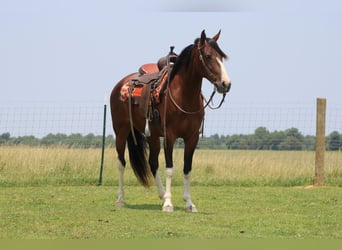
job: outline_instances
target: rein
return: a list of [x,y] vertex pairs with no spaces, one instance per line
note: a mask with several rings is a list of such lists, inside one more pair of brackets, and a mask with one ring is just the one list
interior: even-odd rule
[[191,115],[197,114],[202,110],[203,110],[208,107],[213,110],[219,109],[222,105],[225,99],[226,93],[224,93],[220,102],[218,106],[214,107],[210,105],[210,102],[212,102],[213,98],[216,93],[216,90],[213,91],[208,101],[203,97],[206,102],[206,103],[203,107],[196,111],[187,111],[180,107],[174,99],[172,95],[171,90],[169,87],[167,90],[168,96],[170,96],[170,99],[177,109],[182,112],[186,114]]
[[171,90],[169,87],[167,90],[168,95],[170,98],[170,99],[177,109],[182,112],[186,114],[191,115],[198,114],[202,109],[201,107],[199,110],[195,111],[187,111],[182,108],[177,104],[172,95]]
[[215,95],[216,91],[214,90],[209,99],[204,107],[204,110],[207,106],[208,107],[213,110],[219,109],[222,105],[225,99],[226,93],[224,93],[220,102],[218,106],[214,107],[210,105],[210,101],[211,103],[214,95]]

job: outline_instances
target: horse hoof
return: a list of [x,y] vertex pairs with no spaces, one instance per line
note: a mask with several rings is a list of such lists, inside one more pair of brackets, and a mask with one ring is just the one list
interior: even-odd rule
[[191,206],[185,208],[186,210],[186,212],[190,212],[194,213],[198,212],[198,211],[195,205],[191,205]]
[[162,209],[163,212],[173,212],[173,206],[171,205],[165,205],[167,206],[163,206]]
[[123,201],[121,199],[120,201],[116,201],[115,205],[119,207],[123,207],[127,204]]

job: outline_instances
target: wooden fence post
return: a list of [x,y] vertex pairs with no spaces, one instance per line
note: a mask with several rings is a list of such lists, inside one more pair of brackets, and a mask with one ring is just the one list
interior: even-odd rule
[[324,164],[325,142],[325,131],[326,109],[326,99],[324,98],[317,98],[316,129],[316,145],[315,166],[315,171],[314,186],[323,186],[324,184]]

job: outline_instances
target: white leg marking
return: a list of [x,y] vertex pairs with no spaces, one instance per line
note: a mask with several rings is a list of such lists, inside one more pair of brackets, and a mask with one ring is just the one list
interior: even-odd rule
[[124,181],[124,172],[125,168],[122,164],[120,160],[118,158],[118,163],[117,163],[119,174],[119,183],[118,194],[118,198],[116,202],[116,205],[119,206],[123,206],[125,205],[124,198],[124,187],[123,189]]
[[186,203],[186,211],[191,212],[197,212],[197,208],[196,207],[193,203],[191,199],[190,192],[190,173],[186,175],[184,175],[184,189],[183,198]]
[[164,201],[162,209],[165,212],[173,212],[173,206],[171,202],[171,184],[173,173],[173,168],[166,168],[166,190],[164,196]]
[[162,199],[164,198],[165,191],[164,190],[163,184],[161,178],[159,174],[159,173],[158,169],[155,176],[155,180],[158,191],[159,198]]

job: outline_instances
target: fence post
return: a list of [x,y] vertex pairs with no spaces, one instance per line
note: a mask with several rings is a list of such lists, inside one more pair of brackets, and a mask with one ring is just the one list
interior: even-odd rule
[[323,186],[324,184],[324,164],[325,142],[325,131],[326,109],[326,99],[324,98],[317,98],[316,124],[316,145],[315,166],[315,172],[314,185],[317,186]]
[[98,186],[102,185],[102,176],[103,170],[104,158],[105,144],[106,126],[106,112],[107,108],[106,101],[106,97],[105,95],[104,104],[104,110],[103,115],[104,113],[103,120],[103,126],[102,143],[102,151],[101,155],[100,172],[99,177]]

